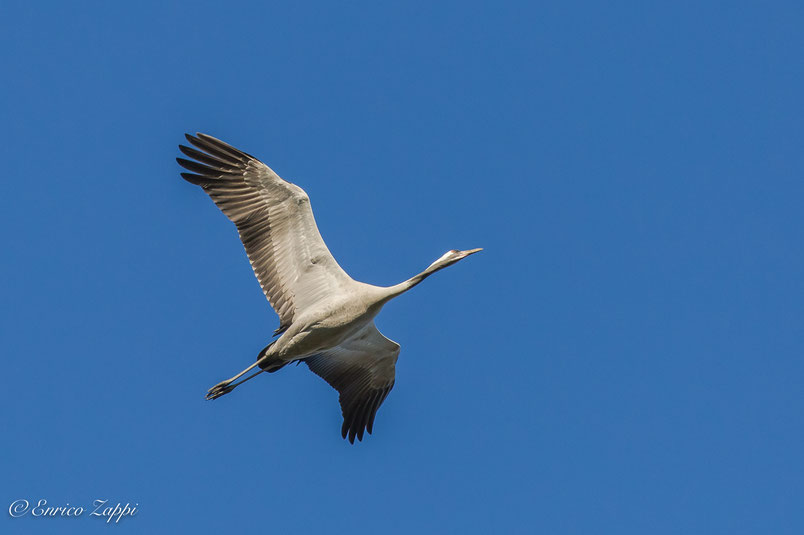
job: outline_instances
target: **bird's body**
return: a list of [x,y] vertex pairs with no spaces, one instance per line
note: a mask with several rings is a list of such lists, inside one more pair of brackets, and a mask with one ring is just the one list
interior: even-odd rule
[[288,362],[311,355],[338,345],[352,336],[375,318],[383,305],[381,288],[361,283],[357,283],[346,295],[342,293],[323,299],[316,308],[301,314],[273,345],[268,355],[284,362]]
[[[177,158],[178,163],[194,173],[181,173],[185,179],[202,187],[219,207],[236,225],[254,271],[267,298],[279,316],[281,326],[273,333],[280,336],[258,354],[257,362],[232,378],[211,388],[207,399],[216,399],[263,371],[275,371],[293,361],[302,361],[339,391],[344,420],[342,436],[362,440],[364,429],[371,433],[376,412],[393,386],[399,345],[383,336],[377,329],[373,321],[385,303],[416,285],[429,275],[479,250],[448,251],[421,273],[395,286],[379,287],[353,280],[339,266],[325,245],[316,225],[308,196],[301,188],[285,181],[259,160],[211,136],[185,136],[195,148],[180,145],[181,150],[196,161]],[[242,380],[234,382],[258,365],[261,370]]]

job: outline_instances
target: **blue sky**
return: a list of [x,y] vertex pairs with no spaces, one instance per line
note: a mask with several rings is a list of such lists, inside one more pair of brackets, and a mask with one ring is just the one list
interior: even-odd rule
[[[4,164],[0,324],[4,370],[2,508],[19,499],[89,507],[94,499],[138,503],[139,513],[111,529],[119,533],[229,532],[738,534],[803,532],[804,373],[804,110],[804,10],[798,2],[555,3],[507,2],[306,3],[248,2],[34,4],[11,1],[1,7],[0,153]],[[395,387],[377,416],[374,435],[353,446],[341,439],[337,393],[303,366],[260,377],[217,402],[204,401],[205,390],[251,363],[278,323],[260,292],[233,227],[199,189],[181,180],[175,159],[184,132],[207,131],[255,155],[309,193],[323,237],[342,266],[356,279],[385,286],[407,279],[450,248],[486,248],[386,306],[376,324],[402,346]],[[79,519],[3,516],[3,533],[99,532],[108,528],[86,514]]]

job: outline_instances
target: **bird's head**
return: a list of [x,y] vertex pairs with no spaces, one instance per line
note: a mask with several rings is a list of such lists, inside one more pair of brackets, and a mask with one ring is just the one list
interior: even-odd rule
[[474,248],[476,249],[464,250],[452,250],[448,251],[429,266],[426,271],[431,273],[451,265],[472,254],[482,251],[482,248]]

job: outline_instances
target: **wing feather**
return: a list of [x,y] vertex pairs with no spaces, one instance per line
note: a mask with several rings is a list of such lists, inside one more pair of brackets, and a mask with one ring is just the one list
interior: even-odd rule
[[361,441],[366,430],[371,435],[377,411],[393,387],[395,379],[395,366],[401,346],[382,335],[372,321],[354,336],[336,347],[303,360],[309,368],[339,392],[339,399],[344,419],[341,431],[343,437],[354,443],[355,438]]
[[252,156],[208,135],[199,133],[195,136],[186,133],[186,138],[193,147],[179,145],[183,154],[193,159],[177,158],[177,163],[193,173],[180,173],[188,182],[201,186],[226,216],[235,223],[255,274],[267,299],[279,316],[280,325],[275,334],[281,333],[291,325],[298,312],[313,304],[324,296],[347,291],[354,282],[336,262],[323,240],[314,219],[308,196],[301,188],[283,180],[266,165]]

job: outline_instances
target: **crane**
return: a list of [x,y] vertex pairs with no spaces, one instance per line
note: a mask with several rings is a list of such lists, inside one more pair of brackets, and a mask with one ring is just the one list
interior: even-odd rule
[[[180,174],[185,180],[202,188],[226,216],[235,224],[254,272],[267,299],[279,317],[279,326],[273,333],[277,338],[260,351],[255,362],[238,374],[210,388],[205,397],[210,400],[219,398],[262,372],[274,372],[292,362],[303,362],[338,392],[343,418],[341,435],[352,443],[363,440],[364,430],[371,434],[376,413],[394,386],[395,366],[401,346],[380,333],[373,320],[386,302],[409,290],[434,273],[482,249],[447,251],[420,273],[394,286],[380,287],[353,280],[338,264],[325,244],[315,222],[308,195],[298,186],[282,179],[262,161],[208,134],[184,135],[191,146],[179,145],[181,152],[192,160],[177,158],[179,165],[192,172]],[[258,370],[245,378],[241,378],[258,366]]]

